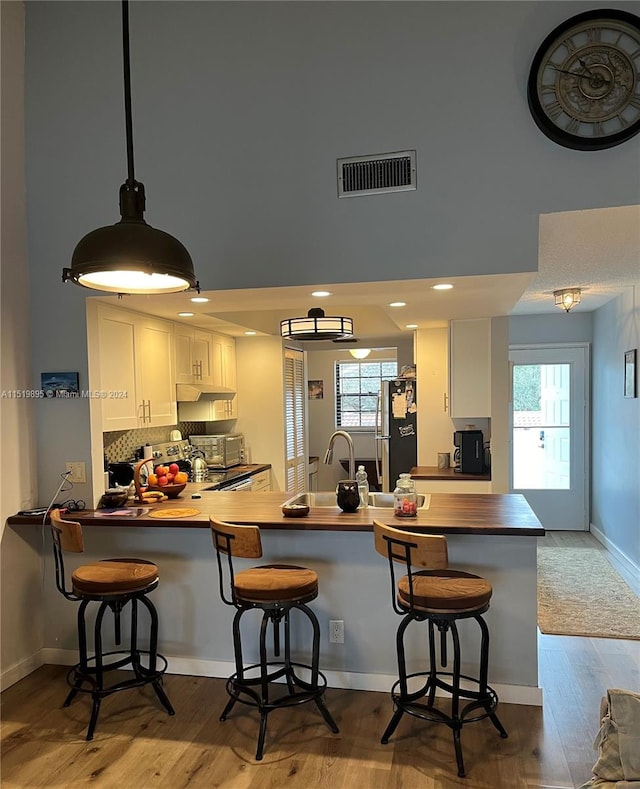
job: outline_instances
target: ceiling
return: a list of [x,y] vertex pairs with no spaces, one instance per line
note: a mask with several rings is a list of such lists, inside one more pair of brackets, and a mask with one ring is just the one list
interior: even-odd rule
[[[202,292],[210,301],[204,304],[192,304],[190,293],[155,296],[126,296],[123,306],[235,336],[243,336],[248,330],[263,334],[279,334],[279,320],[306,315],[310,307],[322,307],[327,315],[346,315],[353,318],[355,338],[368,341],[411,333],[406,324],[417,324],[420,329],[444,325],[451,319],[512,315],[524,315],[558,313],[553,297],[553,290],[569,287],[581,287],[582,301],[572,312],[587,312],[595,310],[640,280],[640,209],[639,205],[541,215],[539,226],[539,267],[536,273],[339,284],[318,282],[313,285]],[[454,285],[453,290],[433,291],[432,286],[444,281]],[[319,289],[330,291],[331,297],[313,298],[311,292]],[[180,318],[177,313],[188,310],[196,313],[192,318]],[[391,301],[406,301],[405,307],[389,307]],[[112,302],[117,297],[104,297]]]

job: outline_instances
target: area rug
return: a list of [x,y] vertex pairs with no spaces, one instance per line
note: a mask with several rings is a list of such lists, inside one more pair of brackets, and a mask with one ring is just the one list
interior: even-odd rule
[[640,640],[640,599],[620,576],[606,558],[601,550],[581,547],[538,547],[538,626],[543,633],[552,634]]

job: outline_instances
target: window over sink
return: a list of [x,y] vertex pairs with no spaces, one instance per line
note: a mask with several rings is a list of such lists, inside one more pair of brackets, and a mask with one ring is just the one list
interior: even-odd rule
[[382,381],[397,377],[397,360],[383,359],[369,360],[361,360],[336,361],[336,427],[348,430],[374,430],[376,425],[376,410]]

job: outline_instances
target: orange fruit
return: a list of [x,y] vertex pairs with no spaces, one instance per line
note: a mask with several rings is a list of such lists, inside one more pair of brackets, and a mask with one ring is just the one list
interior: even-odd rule
[[158,476],[153,473],[148,475],[148,485],[151,486],[156,486],[158,483]]
[[187,482],[188,480],[188,476],[186,472],[180,472],[180,471],[175,475],[174,479],[174,483],[179,484],[183,484]]

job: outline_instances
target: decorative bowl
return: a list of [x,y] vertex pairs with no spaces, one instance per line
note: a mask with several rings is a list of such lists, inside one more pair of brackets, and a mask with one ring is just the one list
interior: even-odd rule
[[107,490],[102,496],[99,503],[98,508],[115,508],[124,506],[128,499],[128,489],[122,490]]
[[162,486],[147,486],[147,490],[151,491],[156,491],[161,492],[171,499],[177,498],[181,492],[185,489],[187,483],[182,483],[180,484],[169,484]]
[[309,512],[309,506],[301,504],[291,504],[282,507],[282,512],[285,517],[305,517]]

